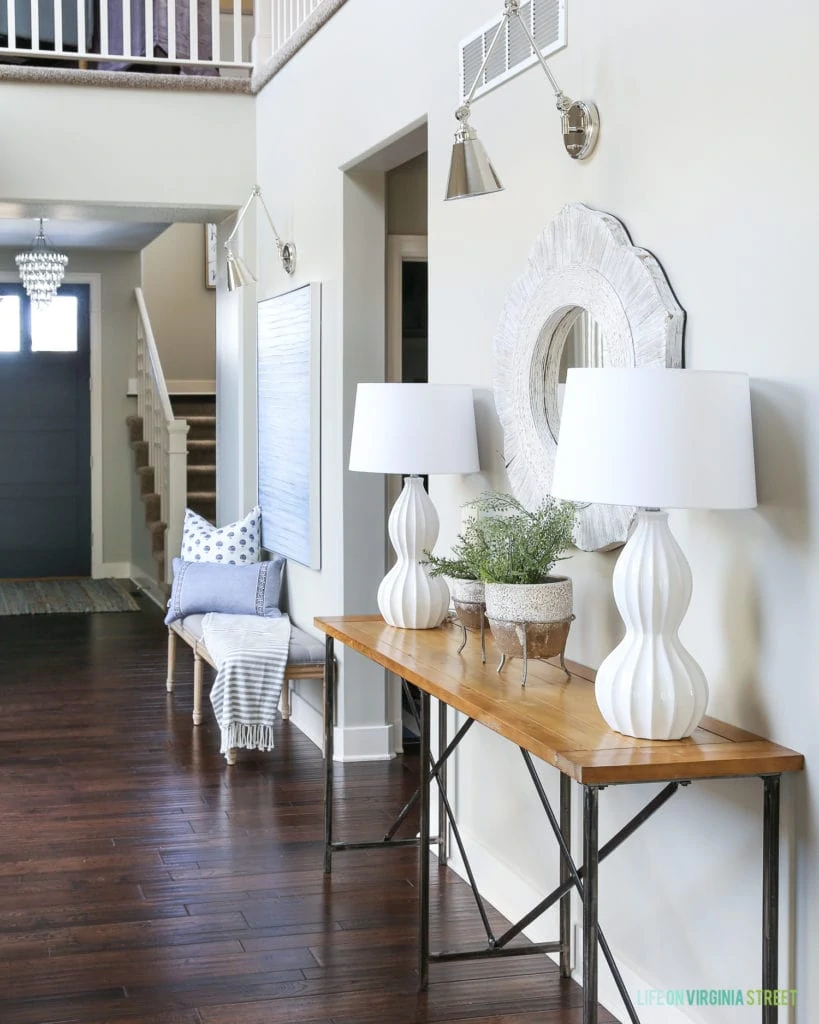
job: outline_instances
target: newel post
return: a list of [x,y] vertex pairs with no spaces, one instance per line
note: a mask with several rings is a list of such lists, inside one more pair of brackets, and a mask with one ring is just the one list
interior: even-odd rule
[[167,583],[171,585],[173,578],[172,559],[180,554],[185,509],[187,502],[187,439],[189,425],[185,419],[174,419],[167,424],[167,465],[168,469],[167,486],[167,517],[165,577]]

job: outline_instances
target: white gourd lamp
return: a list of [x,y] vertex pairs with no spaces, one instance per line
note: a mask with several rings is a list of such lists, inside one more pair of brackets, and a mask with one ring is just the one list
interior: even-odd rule
[[422,475],[474,473],[479,467],[472,387],[436,384],[359,383],[357,390],[349,466],[350,470],[394,474],[407,474],[403,489],[390,514],[388,527],[390,538],[398,559],[378,587],[378,607],[387,624],[405,628],[432,628],[440,625],[449,606],[449,590],[442,578],[430,576],[424,563],[424,550],[432,550],[438,537],[439,523],[437,512],[423,485]]
[[632,531],[615,567],[613,579],[614,598],[627,629],[624,638],[599,666],[595,698],[609,727],[628,736],[669,741],[691,735],[705,714],[709,691],[704,673],[677,636],[690,601],[693,582],[689,566],[669,527],[667,509],[744,509],[756,507],[756,497],[749,378],[742,373],[656,368],[582,368],[568,370],[552,489],[554,496],[575,501],[638,506]]

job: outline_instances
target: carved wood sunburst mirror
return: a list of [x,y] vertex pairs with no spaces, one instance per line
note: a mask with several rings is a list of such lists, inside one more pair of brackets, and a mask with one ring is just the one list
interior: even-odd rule
[[[537,239],[524,272],[509,291],[494,339],[494,397],[504,436],[504,455],[512,493],[528,507],[535,507],[550,493],[559,432],[562,389],[568,368],[575,366],[650,366],[675,368],[681,366],[685,317],[657,260],[649,252],[633,245],[623,225],[612,215],[590,209],[582,204],[567,204]],[[624,544],[634,508],[593,504],[581,507],[574,542],[583,550],[606,550]]]

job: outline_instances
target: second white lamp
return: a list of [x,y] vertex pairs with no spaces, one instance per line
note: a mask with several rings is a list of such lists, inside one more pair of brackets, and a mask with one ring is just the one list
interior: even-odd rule
[[449,592],[444,580],[430,576],[424,563],[424,551],[433,549],[440,528],[437,512],[423,485],[422,475],[478,472],[479,466],[472,387],[432,384],[358,383],[349,466],[350,470],[407,475],[401,495],[391,511],[387,529],[398,559],[378,588],[378,607],[387,624],[407,628],[431,628],[440,624],[448,610]]
[[678,739],[692,734],[705,713],[709,690],[703,671],[681,642],[677,632],[690,602],[693,581],[687,561],[669,529],[667,508],[738,509],[756,506],[749,380],[746,374],[657,368],[569,369],[562,412],[552,492],[558,498],[638,507],[632,532],[615,566],[613,584],[615,601],[626,626],[626,636],[601,664],[596,679],[596,700],[607,725],[623,734],[648,739]]

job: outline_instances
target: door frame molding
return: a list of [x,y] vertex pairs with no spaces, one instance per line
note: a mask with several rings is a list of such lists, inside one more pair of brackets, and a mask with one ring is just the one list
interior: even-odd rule
[[[89,290],[90,367],[90,442],[91,474],[91,527],[92,533],[91,556],[91,578],[104,578],[111,575],[103,564],[103,492],[102,425],[102,388],[97,384],[102,382],[102,354],[101,273],[66,273],[64,280],[66,284],[88,284]],[[0,271],[0,282],[19,284],[21,279],[15,272]]]
[[[402,317],[402,268],[404,262],[428,262],[428,235],[388,234],[386,252],[386,330],[385,381],[390,382],[400,382],[402,375],[403,326]],[[388,685],[387,704],[388,721],[392,723],[394,748],[396,753],[403,753],[403,725],[401,683],[396,675],[387,672]],[[386,507],[385,520],[402,490],[402,479],[400,475],[391,474],[386,477]],[[387,569],[392,564],[393,555],[388,535],[385,540]]]

